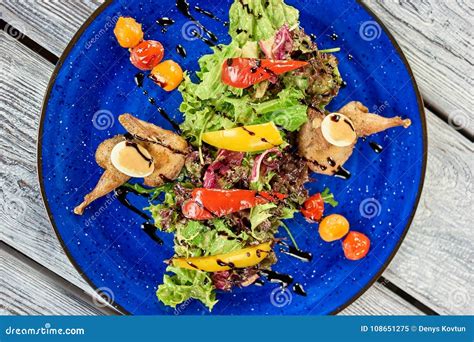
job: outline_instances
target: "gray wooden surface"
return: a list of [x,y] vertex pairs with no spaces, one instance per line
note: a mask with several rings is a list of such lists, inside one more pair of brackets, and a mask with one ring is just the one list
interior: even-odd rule
[[[417,213],[406,239],[391,264],[384,273],[384,277],[406,293],[440,314],[473,314],[473,223],[472,200],[473,144],[468,138],[472,131],[472,68],[471,27],[468,16],[472,14],[471,1],[424,2],[366,1],[367,5],[384,21],[401,45],[409,60],[421,89],[427,108],[429,154],[425,186]],[[4,32],[0,32],[0,174],[0,237],[3,243],[0,254],[1,261],[0,278],[1,292],[0,313],[15,314],[81,314],[114,313],[104,302],[98,307],[93,291],[68,261],[49,224],[39,193],[36,174],[36,137],[42,99],[54,66],[49,62]],[[1,18],[48,50],[59,56],[75,32],[100,3],[95,1],[20,1],[3,0],[0,4]],[[423,314],[412,303],[382,284],[377,283],[341,314]],[[24,299],[31,295],[42,298],[36,303]],[[34,284],[42,284],[40,289]]]

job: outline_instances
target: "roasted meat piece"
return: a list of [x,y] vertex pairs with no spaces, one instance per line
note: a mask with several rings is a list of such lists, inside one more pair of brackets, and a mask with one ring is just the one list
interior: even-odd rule
[[[357,140],[353,144],[344,147],[340,147],[330,144],[324,137],[321,130],[321,124],[327,113],[311,108],[308,111],[308,122],[303,125],[298,134],[298,150],[300,155],[306,160],[308,165],[311,170],[317,173],[329,175],[334,175],[343,165],[348,160],[352,153]],[[348,117],[352,122],[357,137],[363,137],[380,132],[392,127],[401,126],[405,128],[409,127],[412,122],[408,119],[401,119],[400,117],[386,118],[375,114],[369,113],[367,108],[361,103],[356,101],[352,101],[341,108],[338,112]]]

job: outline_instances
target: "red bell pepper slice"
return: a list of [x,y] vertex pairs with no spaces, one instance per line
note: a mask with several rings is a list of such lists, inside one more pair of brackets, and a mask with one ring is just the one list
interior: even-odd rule
[[223,83],[234,87],[243,89],[263,81],[290,71],[295,70],[308,65],[309,62],[292,60],[275,60],[265,59],[243,58],[230,58],[225,60],[222,66],[222,73],[221,78]]
[[286,198],[284,194],[269,192],[259,192],[252,190],[244,190],[234,189],[230,190],[216,189],[197,188],[192,191],[192,198],[184,202],[182,206],[182,211],[184,216],[190,219],[201,220],[207,220],[216,217],[221,217],[236,212],[254,207],[257,205],[280,201]]

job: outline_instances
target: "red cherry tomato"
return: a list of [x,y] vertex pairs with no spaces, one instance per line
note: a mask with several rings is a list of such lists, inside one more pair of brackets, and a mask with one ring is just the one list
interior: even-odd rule
[[164,49],[161,43],[157,41],[151,40],[146,40],[141,42],[131,50],[130,59],[131,63],[136,67],[141,70],[150,70],[160,63],[163,57],[164,53]]
[[365,235],[359,232],[351,231],[347,235],[343,242],[343,250],[345,255],[347,259],[352,260],[358,260],[366,256],[369,250],[370,246],[370,239]]
[[324,201],[320,193],[317,193],[306,200],[303,205],[303,209],[301,209],[302,214],[307,218],[311,220],[318,221],[320,220],[323,214],[324,210]]
[[274,60],[264,59],[242,58],[230,58],[225,60],[222,66],[222,73],[221,78],[223,83],[238,88],[246,88],[262,81],[267,80],[278,75],[306,66],[309,62],[292,60]]

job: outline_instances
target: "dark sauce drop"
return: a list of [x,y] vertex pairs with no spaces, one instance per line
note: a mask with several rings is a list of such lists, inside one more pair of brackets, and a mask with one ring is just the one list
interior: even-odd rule
[[341,166],[339,166],[339,168],[335,171],[334,176],[341,178],[345,180],[349,179],[351,177],[351,173],[347,170]]
[[339,122],[340,119],[340,115],[334,114],[336,115],[332,115],[331,117],[331,120],[335,122]]
[[162,17],[155,22],[162,27],[162,33],[163,33],[167,32],[167,28],[175,23],[176,22],[172,19],[168,17]]
[[217,259],[216,262],[219,266],[226,266],[231,268],[235,268],[235,264],[231,262],[225,262],[219,259]]
[[300,283],[295,283],[292,289],[293,289],[294,293],[301,296],[307,296],[307,294],[303,287]]
[[264,276],[265,276],[268,281],[274,283],[279,283],[283,286],[285,287],[292,283],[294,278],[290,275],[278,273],[274,271],[266,270],[261,270],[260,273]]
[[263,286],[265,284],[263,280],[259,279],[255,280],[253,284],[256,286]]
[[179,55],[184,58],[187,56],[187,53],[184,47],[180,44],[179,43],[176,47],[176,50]]
[[311,253],[309,252],[302,251],[293,246],[288,246],[288,250],[282,249],[280,249],[281,252],[285,254],[306,262],[307,262],[311,261],[313,257]]
[[213,19],[217,21],[223,23],[224,26],[228,26],[229,24],[229,23],[224,21],[218,17],[210,11],[204,9],[198,6],[195,6],[194,8],[197,12],[205,15],[212,19]]
[[330,157],[327,158],[328,163],[331,167],[335,167],[336,166],[336,162]]
[[349,54],[348,54],[347,58],[348,56],[348,60],[352,60],[353,59],[353,55]]
[[144,73],[140,72],[136,74],[134,78],[135,83],[139,88],[143,87],[143,84],[145,76]]
[[331,34],[330,38],[334,41],[336,41],[339,37],[336,33],[332,33],[334,34]]
[[316,40],[317,38],[315,34],[311,33],[310,36],[312,40]]
[[370,143],[369,141],[369,145],[373,150],[373,151],[377,153],[381,153],[383,151],[383,147],[375,142],[371,141]]
[[164,244],[163,243],[163,240],[156,235],[156,231],[157,229],[155,225],[149,222],[145,222],[141,225],[141,229],[154,241],[160,245]]
[[340,88],[344,88],[347,87],[347,82],[343,80],[341,83]]
[[157,24],[161,26],[169,26],[175,23],[176,22],[172,19],[168,17],[162,17],[156,21]]

